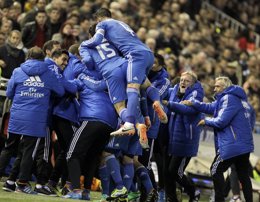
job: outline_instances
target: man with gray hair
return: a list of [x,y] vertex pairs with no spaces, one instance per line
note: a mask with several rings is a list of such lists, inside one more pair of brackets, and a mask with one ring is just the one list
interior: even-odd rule
[[210,169],[213,181],[215,194],[215,201],[220,202],[224,202],[224,186],[223,188],[224,180],[223,173],[233,164],[235,165],[238,175],[239,180],[242,186],[245,201],[249,202],[253,202],[252,193],[252,185],[250,179],[248,170],[250,165],[249,160],[250,153],[253,152],[254,148],[252,132],[252,108],[248,103],[246,94],[240,86],[234,85],[228,77],[217,77],[215,80],[215,84],[214,91],[216,100],[213,102],[208,104],[195,101],[185,101],[182,103],[192,106],[199,111],[213,115],[213,117],[207,117],[201,120],[197,125],[206,125],[214,128],[216,155]]

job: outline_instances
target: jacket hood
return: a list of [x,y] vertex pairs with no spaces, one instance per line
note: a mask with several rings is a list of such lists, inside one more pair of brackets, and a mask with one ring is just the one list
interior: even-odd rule
[[21,63],[21,68],[27,75],[32,76],[37,75],[41,75],[48,70],[47,67],[47,66],[44,62],[44,61],[35,60],[31,59],[28,60],[22,64]]
[[223,96],[227,94],[231,94],[238,97],[239,98],[243,100],[247,100],[247,97],[245,91],[240,86],[236,85],[233,85],[227,88],[221,93],[215,96],[218,98]]

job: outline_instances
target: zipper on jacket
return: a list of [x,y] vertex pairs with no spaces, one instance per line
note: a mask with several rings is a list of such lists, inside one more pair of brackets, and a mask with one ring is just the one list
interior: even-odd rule
[[230,126],[231,131],[235,140],[236,140],[236,134],[235,134],[232,126]]

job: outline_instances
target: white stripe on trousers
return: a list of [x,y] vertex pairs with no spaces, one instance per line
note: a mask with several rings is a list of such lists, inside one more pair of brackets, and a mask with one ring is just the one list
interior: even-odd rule
[[219,164],[222,160],[219,154],[218,155],[218,156],[216,160],[213,164],[210,171],[211,172],[211,176],[213,176],[216,172],[217,168]]
[[47,163],[49,159],[50,144],[50,131],[49,127],[46,128],[47,132],[47,136],[45,137],[44,152],[43,158]]
[[78,129],[74,134],[70,145],[69,148],[68,153],[67,151],[67,155],[66,157],[67,161],[70,159],[74,150],[80,136],[82,132],[85,128],[87,125],[88,121],[83,121],[81,125]]
[[128,83],[132,81],[132,64],[133,60],[131,54],[128,54],[127,56],[128,60],[127,73],[127,81]]
[[152,164],[151,163],[151,159],[153,154],[154,144],[154,140],[153,138],[151,144],[150,149],[149,156],[147,168],[149,170],[151,170]]
[[180,178],[182,178],[184,174],[184,167],[186,162],[186,158],[187,157],[183,158],[180,165],[178,169],[178,174]]
[[37,138],[36,144],[32,154],[32,158],[34,161],[38,148],[41,138]]

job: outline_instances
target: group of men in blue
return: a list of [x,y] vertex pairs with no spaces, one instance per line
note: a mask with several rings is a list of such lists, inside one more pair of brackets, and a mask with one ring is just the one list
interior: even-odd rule
[[[246,201],[252,201],[252,189],[250,180],[245,171],[248,167],[250,154],[253,150],[252,129],[253,123],[251,109],[246,100],[246,96],[242,88],[233,85],[227,77],[220,77],[216,79],[215,90],[217,94],[215,102],[208,104],[203,103],[204,91],[194,72],[188,71],[181,74],[180,81],[171,88],[166,69],[164,68],[163,57],[154,53],[144,44],[137,37],[133,30],[123,22],[112,19],[109,9],[101,8],[96,13],[97,24],[90,28],[91,38],[78,45],[73,45],[70,50],[54,49],[55,41],[47,42],[46,48],[52,51],[51,58],[46,57],[40,48],[34,47],[29,50],[26,62],[14,71],[7,88],[7,95],[12,101],[8,130],[10,136],[20,136],[20,143],[19,152],[14,164],[14,171],[19,165],[19,172],[8,179],[4,187],[11,185],[17,180],[15,191],[33,194],[43,192],[55,195],[61,175],[68,171],[67,184],[69,190],[63,197],[68,198],[90,200],[90,187],[98,164],[102,186],[102,196],[105,200],[126,199],[129,192],[134,191],[133,180],[135,173],[145,188],[144,201],[158,201],[157,186],[152,183],[147,169],[153,149],[154,141],[160,133],[167,139],[166,151],[163,155],[166,167],[164,173],[169,177],[164,178],[166,196],[167,201],[178,201],[176,190],[176,182],[183,186],[192,201],[199,201],[200,193],[185,174],[185,170],[191,158],[197,155],[199,144],[201,126],[206,125],[213,127],[215,132],[216,156],[211,168],[211,173],[213,178],[216,201],[225,201],[222,192],[223,173],[233,162],[238,168],[239,178],[242,184]],[[48,137],[53,129],[56,133],[61,150],[50,175],[46,174],[45,180],[37,183],[34,191],[29,183],[31,176],[31,170],[37,155],[37,150],[42,138]],[[138,161],[137,156],[142,156],[142,146],[149,151],[146,159]],[[81,175],[85,176],[84,189],[81,189],[80,180]],[[116,158],[122,155],[122,172]],[[203,113],[212,114],[213,118],[205,118]],[[140,145],[138,134],[142,140]],[[48,164],[49,160],[45,160],[44,164]],[[143,137],[147,132],[148,138]],[[47,143],[45,149],[49,150]],[[247,125],[242,126],[241,122]],[[124,124],[120,126],[119,122]]]

